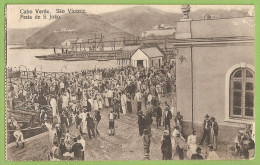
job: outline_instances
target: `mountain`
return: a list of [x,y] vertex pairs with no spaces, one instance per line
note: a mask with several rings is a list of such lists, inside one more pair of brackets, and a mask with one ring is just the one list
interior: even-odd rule
[[21,29],[8,29],[7,32],[7,44],[11,44],[24,45],[26,44],[26,38],[27,38],[35,33],[41,29],[42,28],[38,27],[37,28]]
[[[88,39],[92,38],[93,39],[95,35],[99,36],[101,32],[104,36],[104,40],[108,40],[112,39],[116,37],[120,37],[131,38],[137,36],[141,36],[142,32],[150,30],[155,26],[161,24],[167,24],[176,25],[176,22],[180,20],[183,14],[181,13],[171,13],[159,10],[151,7],[143,6],[137,6],[113,12],[106,13],[98,15],[76,14],[67,14],[63,15],[61,19],[57,20],[50,24],[42,28],[32,35],[26,39],[26,44],[30,47],[47,47],[58,46],[67,39],[74,39],[79,38]],[[194,11],[193,12],[191,8],[190,17],[191,19],[196,20],[204,19],[203,15],[207,14],[217,18],[223,18],[242,17],[247,16],[247,10],[225,10],[221,9],[211,10],[203,9]],[[67,31],[61,31],[62,28],[66,28],[70,30]]]
[[[103,21],[100,16],[96,15],[90,15],[79,13],[81,14],[67,14],[63,15],[61,19],[57,20],[43,28],[39,31],[28,38],[26,40],[27,45],[31,47],[39,47],[58,46],[67,39],[73,39],[80,38],[87,39],[94,38],[97,34],[97,38],[102,33],[104,40],[111,39],[115,37],[122,37],[120,36],[128,37],[132,37],[132,35],[118,28],[113,26],[108,23]],[[68,29],[68,31],[61,31],[62,27]]]
[[[115,12],[105,13],[101,15],[102,19],[107,22],[114,26],[124,30],[136,36],[140,36],[142,32],[149,30],[151,30],[153,26],[161,24],[168,24],[175,25],[177,21],[178,21],[182,18],[183,14],[181,13],[170,13],[149,7],[145,6],[136,6],[138,7],[134,7],[121,10]],[[216,10],[208,9],[202,9],[194,11],[193,12],[191,7],[190,18],[194,20],[199,20],[204,19],[202,15],[206,14],[214,16],[218,18],[224,18],[243,17],[248,16],[248,10],[245,9],[241,10],[234,10],[214,9]]]
[[108,22],[112,25],[121,29],[123,29],[127,32],[134,35],[135,36],[140,36],[142,32],[149,30],[150,30],[156,25],[163,24],[170,24],[174,25],[176,21],[177,21],[181,18],[181,14],[179,13],[171,13],[165,12],[160,10],[145,6],[136,6],[138,7],[134,7],[121,10],[115,12],[105,13],[101,15],[102,19],[107,22]]

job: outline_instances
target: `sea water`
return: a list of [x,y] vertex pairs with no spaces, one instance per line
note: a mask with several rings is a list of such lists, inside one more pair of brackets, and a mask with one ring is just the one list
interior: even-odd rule
[[[66,72],[79,71],[88,69],[103,68],[113,68],[118,66],[116,60],[104,61],[97,61],[93,60],[89,61],[73,61],[51,60],[45,60],[36,58],[35,56],[48,55],[49,55],[54,53],[53,49],[11,49],[17,47],[21,47],[21,45],[8,45],[7,47],[6,64],[7,69],[8,67],[12,67],[13,70],[18,70],[20,67],[20,70],[26,70],[26,68],[31,71],[35,69],[35,67],[37,71],[48,72],[62,72],[60,71]],[[56,50],[57,53],[61,53],[61,50]]]

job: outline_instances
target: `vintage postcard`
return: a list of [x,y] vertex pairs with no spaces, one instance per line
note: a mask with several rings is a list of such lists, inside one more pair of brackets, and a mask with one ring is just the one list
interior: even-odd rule
[[255,152],[255,22],[253,5],[62,5],[6,5],[5,11],[6,21],[6,67],[5,90],[5,149],[7,161],[71,161],[158,160],[253,160]]

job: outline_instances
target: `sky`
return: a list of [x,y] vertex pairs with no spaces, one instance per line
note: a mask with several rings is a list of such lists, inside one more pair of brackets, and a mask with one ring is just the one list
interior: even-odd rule
[[[136,6],[138,5],[8,5],[7,8],[6,12],[7,18],[7,28],[29,28],[46,26],[56,20],[54,19],[49,20],[51,14],[52,15],[59,15],[61,18],[63,14],[59,13],[56,13],[56,9],[60,9],[65,10],[67,14],[69,9],[73,8],[75,10],[85,9],[88,14],[101,14],[103,13],[116,11]],[[249,9],[249,10],[254,8],[254,6],[246,5],[191,5],[191,12],[194,11],[201,9],[217,9],[219,8],[227,10],[238,9],[240,10],[245,9]],[[181,13],[181,5],[146,5],[166,12],[175,13]],[[37,14],[41,16],[41,19],[35,19],[36,14],[35,9],[39,9],[42,10],[47,9],[51,13],[47,14],[46,13],[47,18],[43,20],[43,14]],[[27,11],[28,10],[32,10],[32,15],[31,13],[32,19],[26,19],[24,18],[29,14],[23,13]],[[21,17],[22,16],[26,16],[21,18]]]

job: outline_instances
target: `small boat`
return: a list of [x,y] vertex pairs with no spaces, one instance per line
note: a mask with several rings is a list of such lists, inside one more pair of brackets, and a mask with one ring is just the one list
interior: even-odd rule
[[39,59],[43,58],[46,58],[47,56],[48,55],[44,55],[42,56],[34,56],[37,58],[41,58]]

